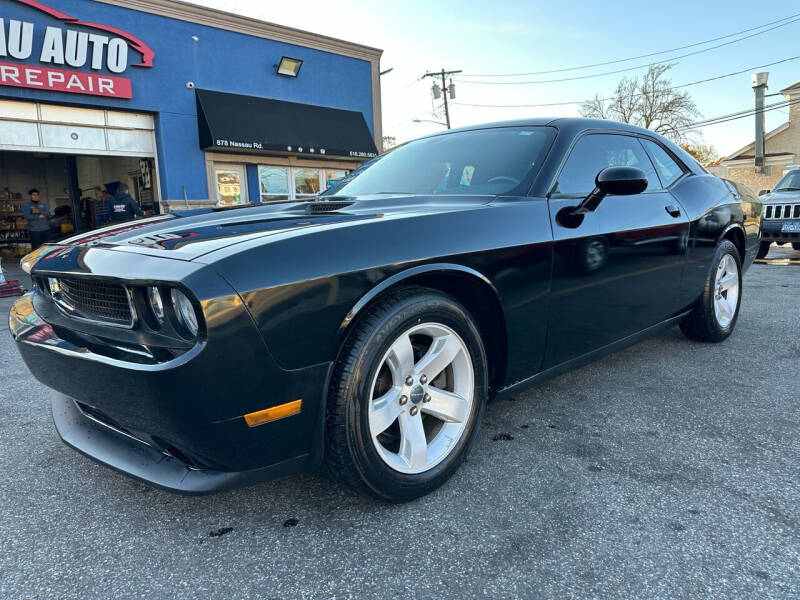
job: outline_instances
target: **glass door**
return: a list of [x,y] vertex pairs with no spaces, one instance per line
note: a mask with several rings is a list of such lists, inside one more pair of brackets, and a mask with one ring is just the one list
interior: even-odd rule
[[230,206],[247,203],[248,199],[246,184],[246,174],[244,165],[214,163],[214,180],[216,191],[216,198],[219,206]]

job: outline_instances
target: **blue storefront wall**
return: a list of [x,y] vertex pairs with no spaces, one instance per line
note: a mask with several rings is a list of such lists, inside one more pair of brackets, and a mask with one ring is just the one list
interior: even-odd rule
[[[0,16],[8,33],[9,21],[13,19],[34,23],[33,53],[29,59],[21,60],[0,56],[1,62],[95,73],[130,78],[132,86],[132,99],[120,99],[0,85],[0,97],[153,113],[155,118],[161,194],[162,199],[183,199],[185,193],[189,199],[209,198],[204,153],[199,146],[195,92],[186,85],[192,81],[194,87],[358,111],[362,112],[371,131],[373,127],[371,65],[369,61],[197,24],[88,0],[44,0],[42,4],[83,21],[113,26],[136,36],[156,52],[152,68],[133,66],[141,60],[141,55],[131,47],[128,52],[128,67],[123,73],[112,73],[105,68],[94,72],[87,66],[75,69],[68,66],[40,63],[39,59],[46,26],[96,33],[102,32],[70,24],[16,0],[0,0]],[[274,66],[284,55],[304,60],[299,77],[293,78],[276,75]],[[253,178],[254,169],[248,169],[248,180]]]

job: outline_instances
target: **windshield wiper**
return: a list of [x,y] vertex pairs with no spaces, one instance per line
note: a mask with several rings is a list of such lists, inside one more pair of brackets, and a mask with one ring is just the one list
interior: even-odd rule
[[796,187],[785,187],[783,188],[778,188],[773,191],[777,191],[775,192],[783,191],[800,191],[800,188]]

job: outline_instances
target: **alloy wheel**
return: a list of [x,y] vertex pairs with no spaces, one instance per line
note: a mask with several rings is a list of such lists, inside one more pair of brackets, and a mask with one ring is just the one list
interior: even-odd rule
[[736,314],[739,298],[739,271],[735,259],[729,254],[725,254],[720,261],[716,273],[714,287],[714,298],[713,303],[715,316],[720,326],[724,328],[728,327]]
[[473,409],[474,395],[474,372],[468,348],[458,334],[447,326],[437,323],[423,323],[409,329],[396,338],[383,357],[372,383],[368,416],[370,434],[379,456],[391,468],[402,473],[415,474],[429,470],[449,456],[463,435]]

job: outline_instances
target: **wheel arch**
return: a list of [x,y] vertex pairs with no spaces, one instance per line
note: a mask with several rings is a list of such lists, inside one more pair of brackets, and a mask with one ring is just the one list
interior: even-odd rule
[[447,263],[435,263],[410,268],[395,274],[377,284],[355,303],[339,326],[336,347],[341,348],[347,336],[361,316],[365,314],[369,308],[387,294],[399,288],[415,285],[424,287],[450,295],[464,306],[477,322],[486,349],[489,372],[489,386],[491,391],[501,386],[507,368],[507,330],[499,292],[488,278],[480,272],[462,265]]
[[743,227],[737,223],[732,223],[725,229],[720,237],[720,241],[726,239],[732,242],[737,249],[740,259],[740,263],[744,268],[746,253],[746,237]]

